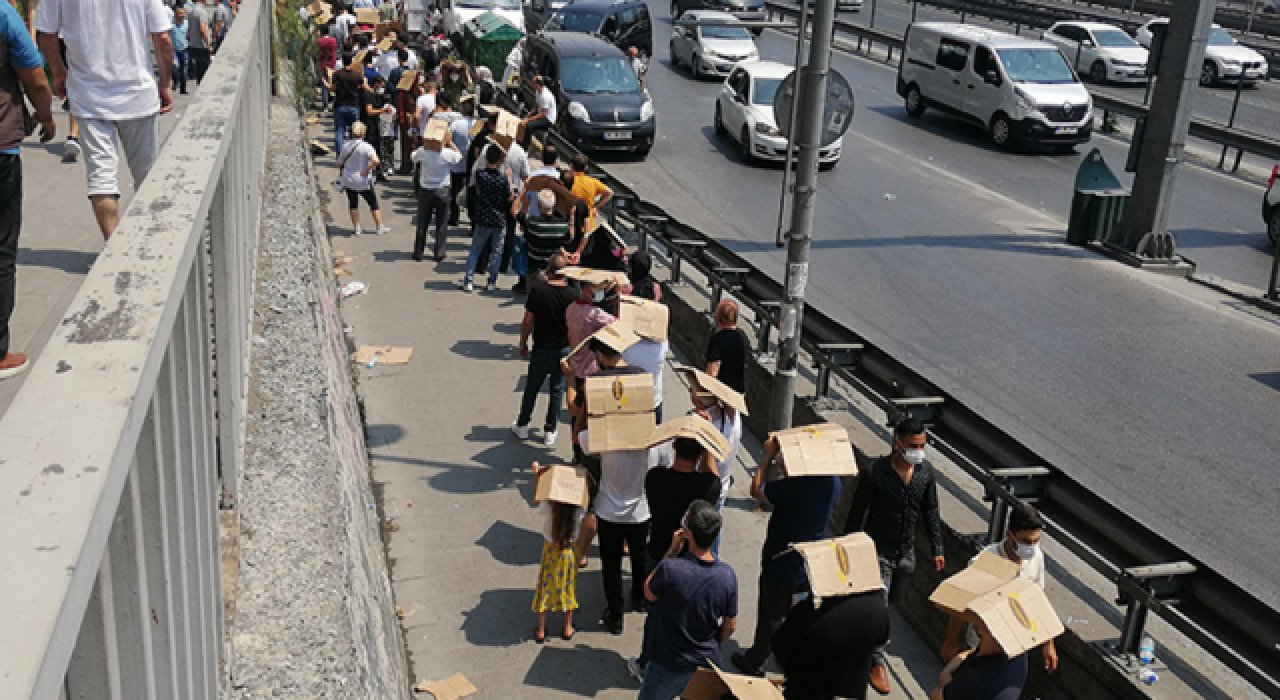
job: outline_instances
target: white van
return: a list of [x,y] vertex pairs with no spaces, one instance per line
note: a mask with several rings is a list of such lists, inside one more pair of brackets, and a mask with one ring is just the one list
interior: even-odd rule
[[461,37],[463,25],[473,19],[491,11],[511,24],[521,32],[525,32],[525,25],[523,7],[520,0],[437,0],[442,13],[443,32],[445,36],[455,41],[455,46]]
[[1090,140],[1093,124],[1092,98],[1055,45],[969,25],[950,23],[915,23],[907,28],[904,58],[900,63],[897,84],[898,94],[904,98],[908,114],[918,118],[929,106],[952,113],[984,126],[997,146],[1008,147],[1020,144],[1046,144],[1068,152],[1076,145]]

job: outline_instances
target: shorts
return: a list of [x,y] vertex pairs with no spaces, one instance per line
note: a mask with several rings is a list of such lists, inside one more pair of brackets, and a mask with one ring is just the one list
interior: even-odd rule
[[119,196],[119,150],[122,145],[133,180],[135,190],[140,187],[156,160],[159,142],[156,113],[145,117],[125,120],[108,120],[93,118],[80,118],[81,142],[85,156],[87,183],[88,196]]
[[363,197],[371,211],[379,211],[379,205],[376,193],[372,187],[370,189],[361,191],[348,188],[345,189],[350,210],[354,210],[358,209],[359,198]]

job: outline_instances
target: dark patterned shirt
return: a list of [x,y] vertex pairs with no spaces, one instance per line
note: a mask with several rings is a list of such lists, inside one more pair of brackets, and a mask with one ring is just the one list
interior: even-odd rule
[[473,205],[469,202],[470,214],[477,227],[492,228],[505,228],[506,224],[505,212],[510,205],[511,190],[509,181],[501,170],[487,167],[477,171],[475,192],[477,201]]
[[875,461],[867,471],[859,477],[852,504],[845,526],[845,533],[865,531],[875,543],[878,555],[891,561],[899,561],[908,557],[914,550],[913,546],[918,521],[922,512],[934,556],[943,556],[943,543],[934,469],[927,461],[916,466],[909,484],[904,484],[891,463],[891,456],[885,456]]

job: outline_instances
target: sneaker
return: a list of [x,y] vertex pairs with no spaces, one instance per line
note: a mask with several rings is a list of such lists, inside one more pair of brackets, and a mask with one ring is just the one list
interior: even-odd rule
[[490,283],[486,285],[485,290],[490,293],[495,292],[497,288],[495,283]]
[[512,423],[511,430],[520,440],[526,440],[529,438],[530,430],[528,426],[522,426],[515,422]]
[[9,352],[0,359],[0,379],[4,379],[12,377],[22,373],[28,368],[29,363],[27,356],[21,353]]
[[765,677],[764,671],[750,663],[743,652],[734,652],[731,657],[732,663],[741,671],[745,674],[761,678]]
[[362,235],[363,231],[363,230],[360,226],[356,226],[353,231],[353,236],[358,236]]
[[64,147],[63,162],[75,162],[81,154],[81,148],[76,138],[69,137],[65,143]]
[[462,290],[465,292],[470,293],[474,291],[474,286],[472,282],[468,281],[463,285]]
[[606,608],[601,617],[600,622],[610,633],[616,636],[622,635],[624,630],[624,621],[621,613],[616,613],[611,609]]
[[558,432],[553,430],[544,434],[544,445],[550,447],[554,446],[556,442],[558,436]]
[[376,230],[376,235],[383,235],[387,234],[391,232],[389,225],[380,225]]
[[464,278],[463,280],[455,281],[454,285],[459,289],[466,292],[471,292],[475,289],[472,281]]
[[644,679],[644,667],[640,665],[638,656],[628,657],[626,661],[626,667],[629,675],[643,685]]

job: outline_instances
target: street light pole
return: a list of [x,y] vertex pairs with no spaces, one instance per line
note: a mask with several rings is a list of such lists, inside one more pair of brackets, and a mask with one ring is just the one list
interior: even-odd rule
[[784,292],[779,318],[780,340],[772,392],[770,430],[778,430],[791,427],[802,323],[805,303],[804,295],[809,273],[810,242],[813,223],[813,209],[817,187],[818,160],[822,137],[827,75],[829,71],[835,13],[835,0],[816,0],[809,60],[803,68],[797,66],[795,103],[797,119],[790,126],[799,151],[792,200]]

